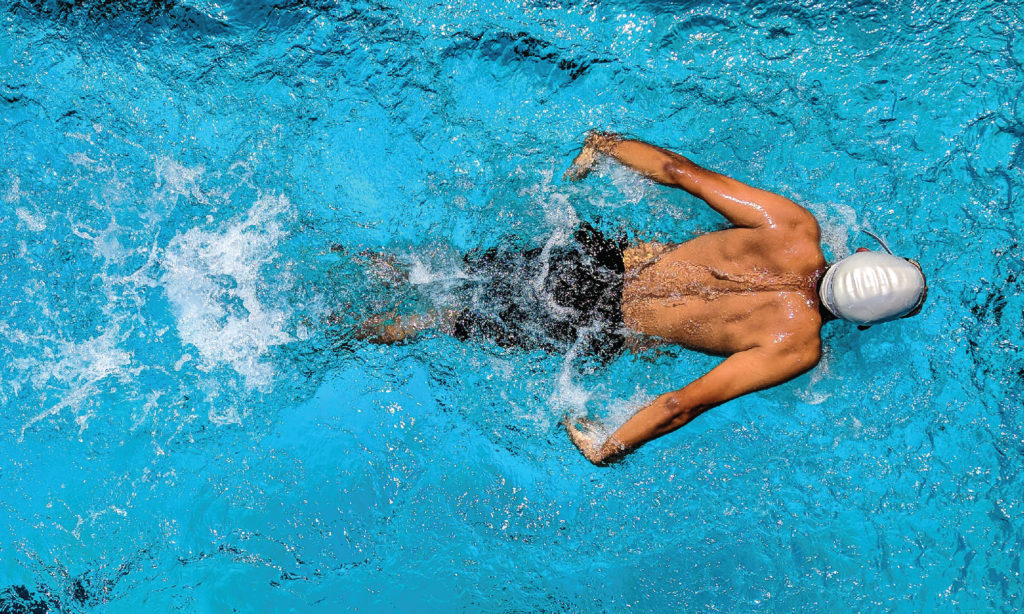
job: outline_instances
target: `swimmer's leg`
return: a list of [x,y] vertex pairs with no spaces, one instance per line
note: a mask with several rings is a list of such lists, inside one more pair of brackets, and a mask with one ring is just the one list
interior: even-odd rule
[[401,342],[429,330],[436,330],[449,335],[454,335],[460,311],[448,309],[438,311],[432,310],[424,314],[414,314],[399,316],[394,312],[379,314],[364,321],[356,333],[356,338],[376,344],[391,344]]
[[409,274],[407,268],[393,255],[374,251],[366,249],[354,254],[349,252],[343,245],[331,245],[331,252],[350,257],[352,261],[362,266],[364,270],[390,285],[396,285],[408,282]]

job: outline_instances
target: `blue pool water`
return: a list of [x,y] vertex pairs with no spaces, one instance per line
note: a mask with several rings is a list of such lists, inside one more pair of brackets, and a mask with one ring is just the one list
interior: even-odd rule
[[[1021,239],[1024,222],[1024,12],[1015,2],[567,2],[248,0],[7,0],[0,13],[0,611],[438,611],[548,612],[659,611],[1015,611],[1024,607],[1020,557],[1024,548]],[[852,325],[828,325],[822,365],[793,382],[722,406],[611,469],[594,469],[571,447],[557,422],[564,412],[589,412],[615,423],[658,393],[681,387],[718,360],[684,351],[621,357],[603,368],[580,357],[516,352],[434,336],[401,347],[370,346],[345,333],[359,318],[397,306],[410,311],[448,298],[459,252],[514,236],[536,243],[582,218],[641,238],[682,240],[723,224],[699,202],[608,166],[578,185],[558,179],[588,128],[620,130],[683,152],[699,162],[800,201],[821,219],[826,252],[838,257],[869,241],[859,229],[881,232],[897,253],[918,257],[932,284],[923,315],[859,332]],[[388,251],[413,268],[410,287],[366,273],[354,253]]]

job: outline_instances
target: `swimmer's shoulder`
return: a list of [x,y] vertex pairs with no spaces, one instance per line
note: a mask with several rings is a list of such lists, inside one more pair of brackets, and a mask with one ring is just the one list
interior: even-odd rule
[[785,330],[775,331],[767,334],[760,344],[768,353],[772,357],[772,361],[785,370],[793,372],[794,376],[807,371],[816,366],[822,357],[821,326],[821,319],[819,315],[810,313],[800,315],[797,319],[797,326]]
[[820,226],[818,220],[811,211],[791,200],[778,197],[786,202],[786,206],[777,206],[772,213],[772,223],[765,225],[762,229],[774,234],[791,238],[795,236],[817,243],[820,239]]

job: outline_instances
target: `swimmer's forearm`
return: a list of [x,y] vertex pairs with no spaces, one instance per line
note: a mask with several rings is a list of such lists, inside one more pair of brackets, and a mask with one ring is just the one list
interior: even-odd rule
[[586,143],[602,154],[612,157],[618,162],[651,179],[666,186],[681,188],[695,194],[700,188],[701,179],[715,174],[677,153],[638,140],[624,139],[613,133],[595,132],[588,136]]
[[703,167],[679,154],[641,141],[625,139],[614,133],[595,132],[588,135],[583,149],[566,175],[571,181],[585,177],[594,164],[598,155],[605,155],[661,184],[681,189],[702,200],[736,226],[749,228],[774,227],[777,220],[788,219],[799,224],[809,224],[814,218],[804,209],[785,197],[747,185],[740,181]]
[[617,462],[646,443],[678,429],[687,424],[710,407],[699,407],[692,404],[687,404],[679,391],[661,395],[648,405],[635,414],[610,436],[608,440],[596,451],[596,459],[591,459],[595,464],[604,465]]

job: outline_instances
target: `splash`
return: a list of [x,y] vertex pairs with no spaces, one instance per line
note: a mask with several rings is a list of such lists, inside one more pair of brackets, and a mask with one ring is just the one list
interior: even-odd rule
[[593,396],[592,392],[581,385],[574,380],[575,370],[572,363],[578,357],[583,342],[587,340],[586,334],[581,336],[564,358],[561,369],[556,379],[554,390],[550,398],[550,404],[557,409],[573,418],[585,416],[587,412],[587,404]]
[[8,174],[11,178],[11,183],[4,195],[3,200],[8,203],[16,203],[20,201],[23,195],[23,194],[20,190],[20,178],[12,174]]
[[794,394],[803,402],[812,405],[819,405],[829,399],[832,395],[831,388],[828,382],[833,378],[832,365],[834,359],[832,348],[827,344],[822,345],[822,355],[817,367],[811,372],[809,380],[806,385],[794,388]]
[[821,231],[821,242],[829,247],[837,260],[850,255],[849,243],[851,234],[856,234],[861,227],[857,220],[857,212],[849,205],[833,203],[827,206],[816,206],[812,204],[808,206],[818,220]]
[[165,218],[176,206],[180,197],[204,204],[209,204],[209,197],[202,189],[199,182],[205,171],[204,166],[187,167],[166,156],[155,156],[153,160],[155,181],[146,202],[146,206],[142,213],[142,217],[151,223],[156,224]]
[[118,236],[125,228],[118,225],[112,216],[109,225],[104,229],[99,231],[74,227],[72,233],[82,239],[91,242],[95,253],[103,258],[108,265],[123,262],[127,253],[126,249],[122,246]]
[[15,210],[15,214],[18,218],[25,226],[29,230],[33,232],[43,232],[46,228],[46,224],[43,218],[30,212],[24,208],[20,207]]
[[[653,401],[654,397],[640,386],[636,387],[630,397],[623,398],[610,392],[608,387],[602,384],[589,389],[579,381],[579,372],[575,365],[576,361],[583,357],[583,351],[589,344],[589,336],[597,332],[596,328],[582,329],[580,337],[563,359],[560,371],[556,378],[554,388],[549,400],[550,405],[570,419],[576,420],[587,418],[586,429],[595,444],[603,443],[623,424],[638,411]],[[604,418],[600,420],[589,420],[589,407],[592,403]],[[606,372],[601,378],[608,377]]]
[[441,282],[449,282],[462,280],[475,279],[456,265],[446,266],[436,266],[414,255],[408,258],[408,282],[414,285],[426,285]]
[[[15,367],[32,373],[32,386],[39,390],[54,381],[69,387],[68,391],[58,403],[36,414],[23,424],[20,435],[24,437],[25,431],[33,425],[68,408],[77,409],[87,400],[99,392],[99,383],[111,376],[125,378],[130,375],[128,368],[132,361],[132,355],[118,346],[120,330],[115,326],[108,329],[98,336],[76,343],[64,343],[60,350],[60,359],[48,364],[35,359],[23,359],[15,362]],[[87,412],[75,418],[82,431],[93,412]]]
[[213,231],[193,228],[171,240],[165,252],[164,272],[160,280],[172,305],[178,333],[182,341],[198,350],[201,370],[209,370],[226,365],[244,377],[246,387],[268,391],[273,380],[274,368],[263,358],[272,347],[291,341],[293,337],[287,332],[291,311],[282,304],[274,304],[261,296],[263,288],[272,287],[276,296],[284,295],[290,286],[280,280],[266,277],[270,265],[277,257],[276,246],[286,235],[281,221],[291,210],[291,204],[285,196],[262,196],[242,218],[234,220]]
[[200,202],[206,202],[206,198],[199,186],[198,180],[203,174],[205,169],[201,166],[187,167],[166,156],[157,156],[154,160],[154,169],[156,180],[154,186],[156,195],[173,195],[190,196]]
[[613,163],[606,159],[601,161],[600,165],[597,170],[600,174],[609,176],[612,182],[624,198],[620,200],[620,205],[636,205],[646,198],[658,194],[654,182],[626,166]]

